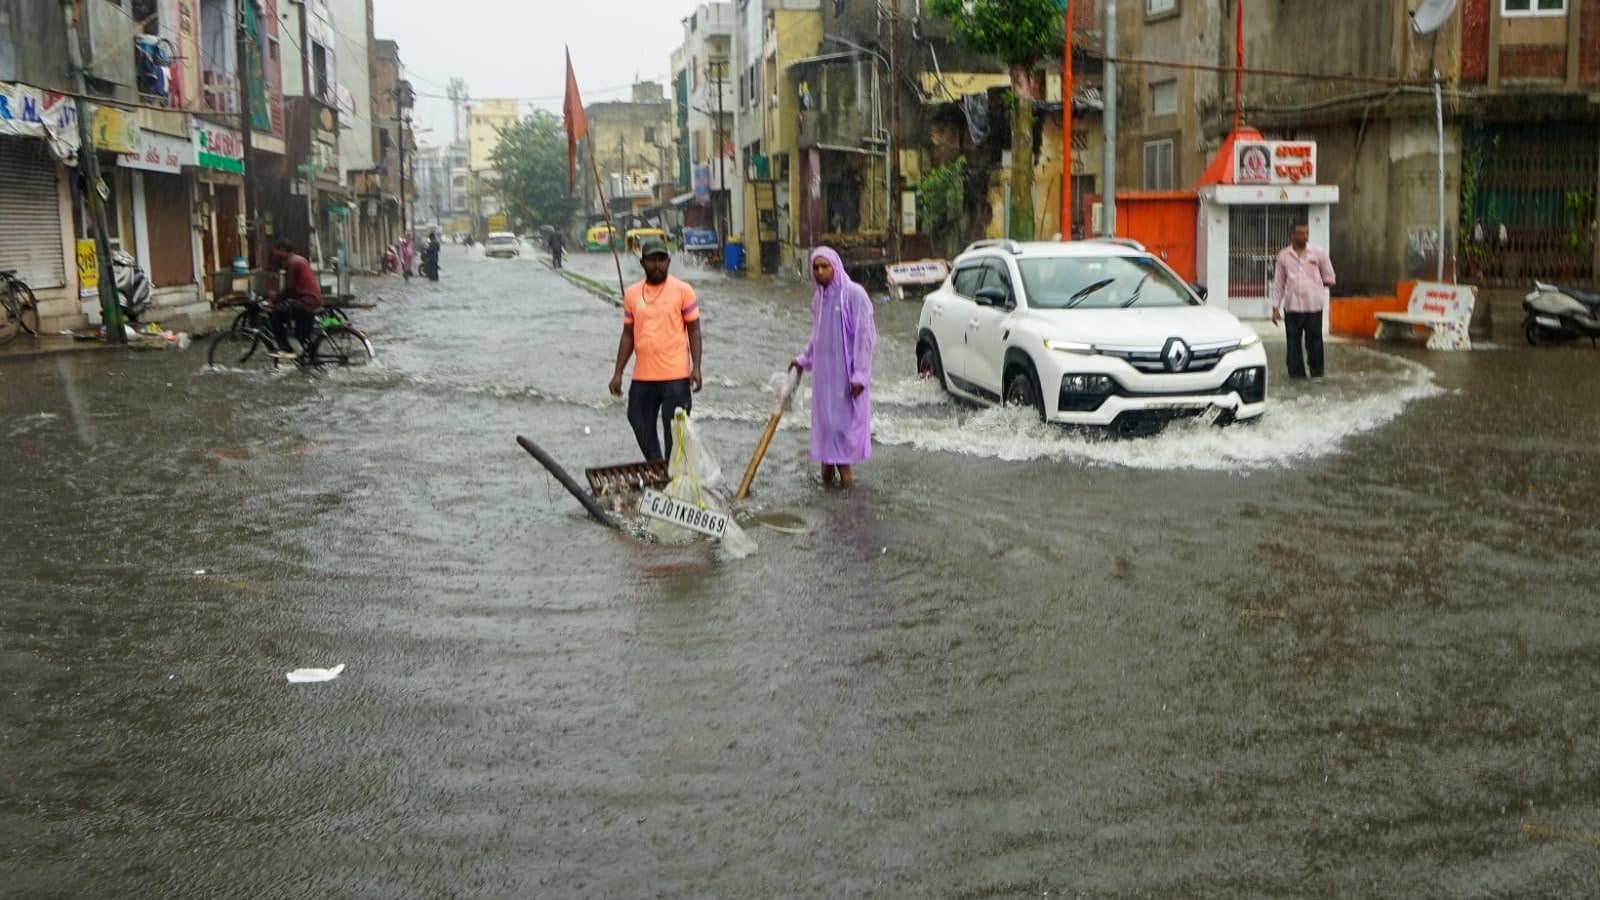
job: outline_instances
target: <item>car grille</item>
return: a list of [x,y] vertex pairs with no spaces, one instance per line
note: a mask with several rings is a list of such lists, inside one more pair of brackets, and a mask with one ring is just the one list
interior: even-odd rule
[[[1089,394],[1060,391],[1058,397],[1058,409],[1062,412],[1091,412],[1097,410],[1110,397],[1114,396],[1127,398],[1147,398],[1205,396],[1227,396],[1235,391],[1226,384],[1212,388],[1171,391],[1135,391],[1116,383],[1115,389],[1106,394]],[[1246,397],[1246,402],[1259,402],[1259,399],[1253,401]]]
[[[1150,374],[1169,374],[1163,355],[1162,348],[1141,348],[1096,346],[1097,353],[1122,359],[1140,372]],[[1184,373],[1206,372],[1215,368],[1223,356],[1239,347],[1238,341],[1215,344],[1191,345],[1192,357]]]

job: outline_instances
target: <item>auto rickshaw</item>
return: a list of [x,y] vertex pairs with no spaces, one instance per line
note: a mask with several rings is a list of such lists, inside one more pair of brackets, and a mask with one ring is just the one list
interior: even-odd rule
[[585,236],[585,248],[590,251],[603,251],[611,249],[613,234],[609,226],[602,225],[589,228]]
[[664,230],[652,228],[637,228],[627,231],[625,246],[626,252],[634,256],[638,255],[643,242],[653,239],[661,241],[665,244],[668,240],[668,235]]

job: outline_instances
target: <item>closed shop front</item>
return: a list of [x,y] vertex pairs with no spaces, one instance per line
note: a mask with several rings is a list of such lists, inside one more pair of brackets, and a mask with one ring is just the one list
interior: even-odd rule
[[43,141],[37,138],[0,136],[0,268],[14,269],[36,289],[58,288],[67,285],[67,271],[63,249],[57,165]]
[[192,215],[187,180],[184,176],[146,172],[144,176],[146,213],[150,234],[151,258],[148,264],[152,284],[158,288],[193,284],[195,280],[193,260]]

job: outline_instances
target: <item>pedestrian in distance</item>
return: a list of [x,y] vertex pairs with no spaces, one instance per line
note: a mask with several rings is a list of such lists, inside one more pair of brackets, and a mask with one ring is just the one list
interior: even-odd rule
[[1328,291],[1335,283],[1335,273],[1326,250],[1309,244],[1309,226],[1304,223],[1295,223],[1291,229],[1291,243],[1278,254],[1274,271],[1271,320],[1275,326],[1283,319],[1288,342],[1287,365],[1289,378],[1305,378],[1309,367],[1310,378],[1324,377],[1323,313]]
[[565,236],[562,231],[554,230],[548,234],[546,240],[552,256],[552,267],[557,270],[561,270],[565,247]]
[[402,240],[400,248],[400,264],[404,278],[408,281],[415,274],[416,256],[416,251],[411,233],[407,233]]
[[[635,357],[632,382],[629,386],[627,416],[646,461],[669,459],[673,446],[671,424],[677,409],[691,410],[693,393],[702,390],[700,317],[693,287],[669,274],[671,258],[666,245],[658,239],[648,239],[641,245],[641,261],[646,277],[627,288],[624,297],[623,327],[609,390],[613,396],[622,396],[622,378],[630,357]],[[657,435],[657,419],[663,432]]]
[[439,232],[433,230],[430,234],[429,240],[422,253],[422,271],[430,280],[436,283],[439,279],[439,261],[441,246]]
[[871,456],[871,372],[877,334],[871,301],[865,289],[850,279],[836,250],[821,246],[811,254],[811,267],[815,288],[812,304],[813,318],[810,341],[789,367],[812,372],[812,406],[811,461],[820,464],[823,483],[831,486],[836,480],[846,487],[853,483],[853,465]]
[[272,308],[270,319],[271,330],[278,347],[271,355],[281,359],[295,359],[297,355],[289,341],[288,326],[293,322],[296,338],[303,349],[308,345],[315,322],[316,313],[323,305],[319,282],[309,262],[304,256],[294,253],[287,238],[278,238],[273,249],[273,260],[283,271],[280,291]]

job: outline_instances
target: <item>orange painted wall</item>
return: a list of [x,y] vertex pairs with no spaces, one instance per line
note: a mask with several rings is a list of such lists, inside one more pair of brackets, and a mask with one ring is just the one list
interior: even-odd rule
[[[1181,191],[1121,192],[1116,197],[1116,232],[1118,236],[1131,238],[1140,242],[1153,254],[1161,258],[1186,281],[1193,282],[1197,279],[1197,255],[1198,199],[1194,193]],[[1086,197],[1086,205],[1100,202],[1100,196]]]
[[1376,312],[1405,312],[1410,292],[1408,281],[1396,296],[1382,297],[1337,297],[1331,299],[1329,310],[1329,331],[1337,335],[1370,339],[1374,337],[1377,327]]

